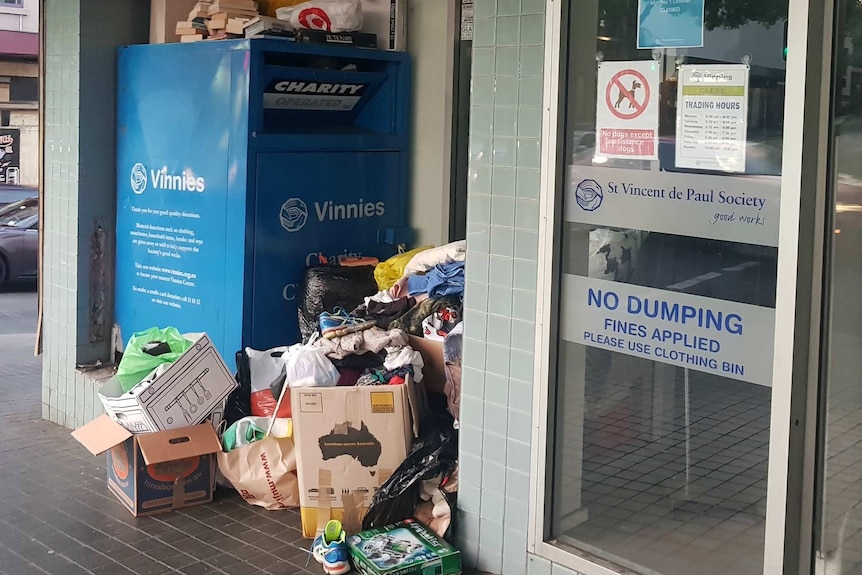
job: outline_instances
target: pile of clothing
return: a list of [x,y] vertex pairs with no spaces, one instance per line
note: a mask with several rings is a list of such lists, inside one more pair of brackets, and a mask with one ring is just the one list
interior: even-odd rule
[[256,418],[271,418],[275,413],[278,418],[292,418],[290,394],[286,392],[279,408],[276,403],[285,387],[320,387],[370,385],[404,385],[408,374],[417,383],[422,383],[424,363],[421,354],[409,347],[407,334],[401,329],[384,329],[355,318],[342,309],[337,309],[334,313],[321,313],[320,328],[328,337],[312,337],[309,342],[262,351],[247,348],[237,355],[238,372],[237,377],[241,391],[228,401],[229,425],[250,415]]
[[465,279],[466,241],[459,241],[435,248],[422,248],[398,255],[378,265],[374,274],[379,290],[376,294],[366,297],[364,303],[352,312],[353,316],[364,321],[372,321],[379,327],[401,329],[410,335],[442,341],[461,322]]
[[408,345],[407,335],[442,342],[446,380],[444,390],[450,411],[458,426],[461,380],[461,362],[463,327],[463,302],[465,283],[466,241],[459,241],[435,248],[424,247],[395,256],[377,266],[373,274],[379,291],[364,298],[363,302],[350,312],[340,308],[319,314],[319,327],[324,339],[316,344],[325,348],[329,357],[338,360],[367,352],[377,354],[384,350],[383,366],[362,364],[361,373],[353,372],[349,385],[380,385],[403,382],[404,375],[411,370],[416,382],[421,382],[422,356]]
[[[407,334],[401,329],[385,329],[351,315],[339,308],[334,314],[324,313],[321,317],[321,332],[325,334],[323,338],[316,341],[313,345],[325,351],[327,357],[335,364],[341,375],[338,385],[390,385],[403,384],[408,373],[417,384],[422,382],[424,362],[421,355],[409,346]],[[338,330],[332,331],[333,325],[339,326]],[[337,333],[343,335],[331,335]]]

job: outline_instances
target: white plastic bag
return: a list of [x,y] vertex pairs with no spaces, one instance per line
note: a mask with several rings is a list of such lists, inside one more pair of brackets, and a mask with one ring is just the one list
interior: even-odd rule
[[291,387],[335,387],[340,379],[340,374],[327,356],[324,349],[309,344],[297,350],[292,350],[286,360],[286,382]]
[[[245,350],[249,360],[249,364],[251,380],[251,399],[252,415],[262,417],[271,417],[274,413],[276,398],[273,394],[273,385],[278,386],[280,381],[285,380],[285,360],[292,349],[301,347],[301,345],[289,347],[279,347],[264,351],[260,351],[249,348]],[[281,418],[291,418],[291,407],[288,399],[281,408],[277,416]]]
[[276,9],[277,19],[287,21],[293,28],[321,30],[334,33],[360,31],[363,26],[363,14],[360,0],[307,0],[309,1],[293,6],[284,7]]

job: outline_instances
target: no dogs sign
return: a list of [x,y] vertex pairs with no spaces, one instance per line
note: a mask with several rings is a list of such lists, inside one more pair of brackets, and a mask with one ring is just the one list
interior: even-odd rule
[[659,90],[660,80],[659,65],[653,61],[630,61],[626,62],[604,62],[599,65],[596,123],[597,146],[596,157],[653,160],[658,159]]

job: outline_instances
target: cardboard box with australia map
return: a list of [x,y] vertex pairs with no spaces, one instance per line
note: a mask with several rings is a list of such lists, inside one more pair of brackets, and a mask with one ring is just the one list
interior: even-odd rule
[[404,385],[315,388],[295,388],[291,390],[291,400],[297,461],[303,533],[305,537],[315,537],[330,519],[340,519],[348,533],[358,532],[375,491],[405,459],[417,431],[418,417],[413,383],[409,377]]

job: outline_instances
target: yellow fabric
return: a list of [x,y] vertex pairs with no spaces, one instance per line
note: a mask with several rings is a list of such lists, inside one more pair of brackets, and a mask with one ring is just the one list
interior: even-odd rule
[[259,0],[259,14],[276,18],[276,9],[284,7],[291,7],[309,1],[307,0]]
[[382,291],[390,289],[404,274],[405,268],[412,258],[417,254],[434,246],[425,246],[400,254],[398,254],[377,265],[374,272],[374,276],[379,289]]

